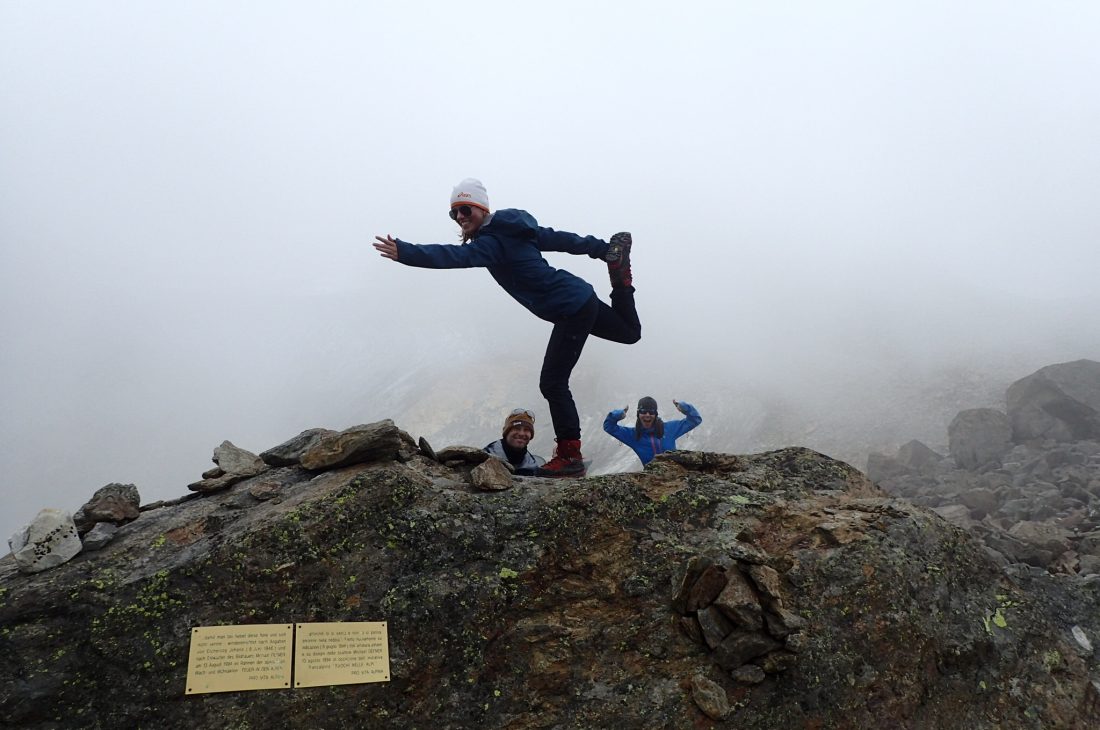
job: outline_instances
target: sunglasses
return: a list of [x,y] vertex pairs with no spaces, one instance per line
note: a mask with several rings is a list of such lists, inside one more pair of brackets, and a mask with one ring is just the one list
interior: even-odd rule
[[452,208],[449,212],[449,216],[453,221],[457,221],[459,214],[468,217],[472,215],[472,207],[468,205],[462,205]]
[[514,416],[525,415],[531,419],[532,423],[535,421],[535,415],[530,411],[522,408],[518,408],[513,410],[510,414],[510,416]]
[[638,415],[657,415],[658,412],[656,410],[644,409],[640,409],[637,411]]

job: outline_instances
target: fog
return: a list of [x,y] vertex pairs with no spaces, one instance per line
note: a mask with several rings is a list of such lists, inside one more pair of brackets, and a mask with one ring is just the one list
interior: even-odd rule
[[[509,399],[537,408],[544,454],[551,434],[536,377],[550,327],[513,303],[483,270],[426,271],[382,260],[368,244],[376,233],[416,242],[457,242],[446,213],[451,186],[469,175],[485,181],[493,208],[523,207],[544,225],[603,237],[630,229],[643,340],[631,347],[591,341],[575,375],[587,435],[611,408],[647,395],[693,401],[712,430],[751,395],[754,418],[768,418],[768,402],[826,419],[834,407],[850,422],[867,402],[890,403],[890,383],[936,381],[949,371],[1021,377],[1045,364],[1100,355],[1100,205],[1100,6],[1094,2],[847,2],[523,3],[205,2],[7,2],[0,3],[0,536],[6,537],[44,506],[74,510],[106,482],[136,483],[145,502],[182,496],[224,438],[258,453],[314,425],[337,429],[389,417],[413,434],[448,439],[468,428],[474,446],[491,441]],[[587,279],[606,298],[606,269],[598,260],[554,254],[550,262]],[[760,445],[718,441],[719,427],[695,445],[722,450]]]

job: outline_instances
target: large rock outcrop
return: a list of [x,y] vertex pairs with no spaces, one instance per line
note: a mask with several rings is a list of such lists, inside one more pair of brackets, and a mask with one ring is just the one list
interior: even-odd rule
[[1012,429],[1006,415],[999,410],[987,408],[967,409],[959,413],[948,427],[949,450],[957,466],[962,469],[974,470],[987,465],[1000,466],[1002,456],[1012,448]]
[[1006,394],[1007,408],[1016,444],[1035,439],[1050,439],[1056,441],[1073,441],[1089,439],[1100,439],[1100,362],[1089,360],[1080,360],[1045,367],[1011,385]]
[[[36,576],[19,575],[8,557],[0,566],[0,723],[27,728],[90,727],[564,728],[569,727],[698,728],[720,718],[730,727],[939,728],[1091,727],[1100,721],[1096,645],[1100,645],[1100,582],[1061,577],[1005,574],[974,538],[927,511],[884,495],[855,468],[797,447],[749,456],[674,451],[656,458],[643,472],[573,480],[516,479],[509,490],[482,492],[469,485],[467,471],[418,455],[402,435],[395,448],[351,450],[371,459],[318,472],[291,462],[216,492],[142,513],[102,549]],[[185,696],[187,654],[192,626],[292,622],[387,621],[392,681],[374,684]]]
[[[934,451],[910,441],[893,456],[874,454],[868,460],[868,475],[888,492],[930,509],[979,538],[993,558],[1006,565],[1021,564],[1052,571],[1088,575],[1100,574],[1100,438],[1091,437],[1095,403],[1100,396],[1100,363],[1085,360],[1046,367],[1014,383],[1006,394],[1009,415],[987,408],[960,411],[948,429],[950,460],[938,456]],[[924,455],[915,461],[914,453]]]

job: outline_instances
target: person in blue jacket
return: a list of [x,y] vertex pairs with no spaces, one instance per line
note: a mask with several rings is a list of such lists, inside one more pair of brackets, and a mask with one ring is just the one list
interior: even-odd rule
[[[540,390],[547,399],[557,442],[553,458],[538,470],[537,475],[558,477],[583,476],[586,471],[581,451],[581,432],[578,412],[569,387],[569,379],[589,335],[629,345],[641,339],[641,327],[635,305],[630,262],[631,234],[624,232],[614,234],[609,241],[543,227],[526,211],[515,209],[490,210],[486,189],[477,179],[467,178],[453,189],[449,216],[460,226],[462,245],[425,244],[417,245],[388,236],[377,236],[373,245],[383,257],[409,266],[438,269],[484,267],[506,292],[536,316],[554,325],[545,353],[540,378]],[[564,252],[606,261],[611,282],[610,306],[600,300],[589,283],[567,271],[552,267],[541,254],[545,251]]]
[[702,423],[701,417],[696,408],[689,403],[673,400],[674,406],[687,417],[675,421],[665,422],[659,417],[656,399],[647,396],[639,399],[636,422],[633,428],[617,425],[625,416],[629,407],[613,410],[606,416],[603,427],[606,432],[634,450],[644,466],[650,462],[657,454],[676,448],[676,440]]

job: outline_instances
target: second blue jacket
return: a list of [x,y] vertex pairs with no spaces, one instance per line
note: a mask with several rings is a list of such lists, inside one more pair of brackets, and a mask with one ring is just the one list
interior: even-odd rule
[[649,463],[657,454],[676,448],[676,439],[701,424],[702,419],[695,407],[683,401],[679,401],[680,406],[686,411],[686,418],[673,421],[664,422],[663,438],[658,438],[652,429],[642,429],[640,439],[635,436],[635,428],[618,425],[625,412],[621,409],[613,410],[606,417],[603,426],[605,431],[634,450],[644,465]]
[[462,245],[428,244],[418,245],[398,240],[398,261],[409,266],[438,269],[484,267],[506,292],[535,315],[549,322],[556,322],[577,312],[594,294],[592,286],[582,279],[564,270],[553,268],[542,256],[542,251],[556,251],[601,258],[607,251],[608,243],[591,236],[584,237],[571,233],[540,227],[534,217],[525,211],[516,209],[501,209],[492,214],[471,242]]

